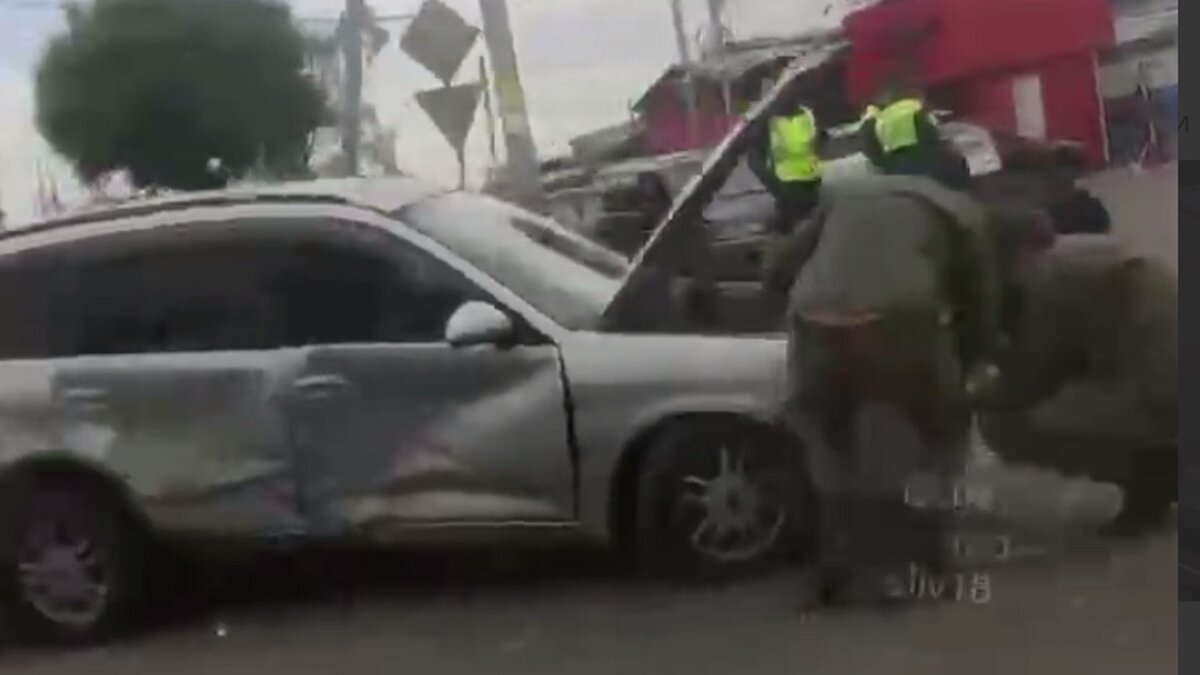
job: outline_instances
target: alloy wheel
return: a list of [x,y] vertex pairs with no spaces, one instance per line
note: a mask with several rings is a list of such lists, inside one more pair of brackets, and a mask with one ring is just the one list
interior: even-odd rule
[[777,544],[788,518],[787,510],[772,493],[769,480],[759,472],[747,471],[745,454],[722,447],[719,451],[719,466],[715,475],[705,477],[693,475],[682,477],[681,504],[694,514],[688,538],[689,545],[696,554],[718,563],[733,563],[751,560],[769,551]]

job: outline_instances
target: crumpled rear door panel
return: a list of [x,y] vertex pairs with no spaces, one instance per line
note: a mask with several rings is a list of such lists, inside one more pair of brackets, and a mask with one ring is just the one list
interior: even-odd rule
[[121,478],[154,524],[167,531],[209,535],[282,536],[302,533],[306,528],[297,508],[294,467],[281,392],[302,362],[302,350],[266,350],[254,352],[185,353],[64,359],[54,362],[53,403],[56,414],[47,449],[60,450],[103,466]]
[[551,345],[485,346],[454,348],[444,344],[382,344],[314,347],[299,381],[293,417],[300,457],[303,500],[313,520],[322,531],[354,530],[373,538],[404,538],[406,528],[453,524],[566,523],[574,519],[574,467],[568,437],[562,373],[557,347]]

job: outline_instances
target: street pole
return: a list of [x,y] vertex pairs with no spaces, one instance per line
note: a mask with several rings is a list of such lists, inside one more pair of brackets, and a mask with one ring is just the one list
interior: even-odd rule
[[724,37],[723,32],[723,22],[721,16],[721,12],[723,3],[722,0],[707,0],[707,7],[709,19],[711,35],[711,46],[715,57],[720,58],[723,56]]
[[546,204],[522,86],[520,80],[508,13],[507,0],[480,0],[484,36],[491,58],[497,102],[504,136],[507,155],[506,177],[512,188],[516,201],[536,211],[545,211]]
[[479,61],[479,80],[482,87],[483,105],[486,116],[486,124],[491,164],[489,168],[493,168],[498,164],[496,141],[496,135],[494,114],[491,97],[491,85],[485,57],[480,54]]
[[670,0],[675,35],[681,63],[684,69],[683,82],[685,101],[687,109],[688,137],[688,146],[694,146],[697,140],[699,123],[698,119],[697,96],[690,67],[691,63],[681,4],[681,0]]
[[710,29],[710,51],[713,61],[717,64],[722,86],[722,96],[726,115],[731,114],[730,86],[724,70],[725,57],[724,24],[721,17],[721,13],[724,0],[707,0]]
[[359,171],[359,150],[361,131],[361,115],[363,72],[363,32],[367,14],[365,0],[346,0],[345,11],[343,16],[341,42],[345,73],[345,80],[342,105],[342,147],[349,175],[356,176]]

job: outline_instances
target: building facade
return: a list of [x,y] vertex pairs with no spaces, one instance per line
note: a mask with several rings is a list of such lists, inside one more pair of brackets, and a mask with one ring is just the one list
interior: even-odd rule
[[872,101],[885,88],[900,83],[917,86],[940,107],[952,110],[961,118],[999,132],[1034,139],[1076,142],[1092,166],[1102,167],[1107,161],[1107,144],[1098,70],[1099,56],[1115,44],[1113,13],[1104,0],[1041,0],[1037,2],[1007,2],[1000,0],[889,0],[848,15],[843,25],[851,47],[846,83],[848,95],[862,105]]
[[1178,0],[1113,0],[1116,39],[1114,47],[1100,56],[1100,86],[1104,104],[1110,160],[1114,164],[1142,163],[1149,159],[1162,161],[1173,159],[1177,156],[1178,95]]

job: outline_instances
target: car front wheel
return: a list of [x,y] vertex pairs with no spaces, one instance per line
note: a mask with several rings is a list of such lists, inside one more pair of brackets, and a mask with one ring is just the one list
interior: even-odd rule
[[801,549],[812,529],[811,491],[799,448],[780,433],[753,425],[719,420],[700,419],[671,426],[657,437],[645,458],[638,491],[637,526],[639,557],[646,567],[661,574],[691,579],[721,577],[739,574]]

